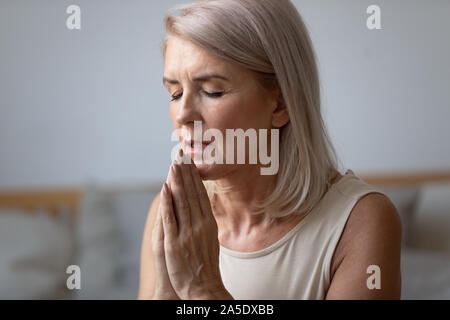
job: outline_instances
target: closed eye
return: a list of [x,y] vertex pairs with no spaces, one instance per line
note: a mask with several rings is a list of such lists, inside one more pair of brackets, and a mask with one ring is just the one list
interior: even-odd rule
[[223,94],[223,92],[215,92],[211,93],[204,91],[203,92],[209,97],[214,98],[218,98],[222,96]]
[[177,94],[179,95],[175,95],[171,96],[171,101],[178,100],[180,97],[181,99],[182,94]]
[[[224,93],[222,92],[214,92],[210,93],[205,91],[202,92],[207,96],[211,98],[218,98],[222,97]],[[179,95],[174,95],[171,97],[171,101],[173,101],[177,100],[182,97],[182,94],[177,94]]]

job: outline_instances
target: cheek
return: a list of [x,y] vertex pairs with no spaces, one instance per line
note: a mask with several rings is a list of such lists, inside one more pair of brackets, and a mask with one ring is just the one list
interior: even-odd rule
[[[227,129],[233,129],[240,128],[244,129],[253,128],[270,128],[271,119],[269,114],[264,110],[268,110],[266,102],[261,100],[258,95],[246,93],[240,93],[236,95],[210,104],[203,104],[199,109],[198,120],[202,120],[204,127],[217,129],[223,132]],[[174,129],[179,129],[183,126],[176,120],[180,108],[175,104],[170,106],[170,116]]]
[[[181,129],[181,125],[176,121],[177,109],[173,107],[170,107],[170,112],[169,110],[171,120],[173,125],[173,128],[174,130]],[[178,139],[181,143],[182,141],[182,137],[180,136],[179,135]]]
[[257,129],[262,128],[270,128],[270,121],[271,123],[270,115],[264,110],[268,110],[263,102],[247,99],[240,99],[232,103],[223,105],[220,111],[215,113],[211,116],[216,124],[218,129],[234,129],[239,128],[246,129],[253,128]]

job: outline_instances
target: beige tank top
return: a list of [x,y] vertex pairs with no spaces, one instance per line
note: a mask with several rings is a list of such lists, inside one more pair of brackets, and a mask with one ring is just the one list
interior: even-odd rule
[[367,184],[348,169],[344,176],[334,184],[329,189],[312,211],[278,241],[268,247],[258,251],[250,252],[242,252],[231,250],[221,246],[219,259],[222,278],[225,287],[235,299],[273,299],[277,300],[302,299],[324,299],[331,283],[330,274],[331,261],[336,247],[352,209],[360,198],[370,193],[382,193]]

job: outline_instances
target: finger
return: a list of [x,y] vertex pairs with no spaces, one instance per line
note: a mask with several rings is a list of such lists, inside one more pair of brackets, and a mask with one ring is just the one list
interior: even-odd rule
[[[184,189],[190,207],[190,211],[191,225],[195,225],[196,221],[200,221],[202,218],[202,214],[197,192],[196,188],[194,184],[190,167],[192,165],[182,163],[179,166],[181,170],[182,178]],[[183,153],[181,149],[180,156],[183,157]]]
[[169,169],[168,179],[166,182],[167,185],[169,189],[172,201],[172,207],[176,218],[178,223],[178,228],[180,228],[180,220],[181,218],[175,207],[174,202],[174,189],[175,173],[175,169],[174,167],[177,162],[177,159],[174,159]]
[[162,217],[161,212],[161,207],[159,207],[157,216],[155,222],[154,229],[155,233],[155,237],[159,239],[158,246],[158,253],[154,255],[155,284],[155,289],[163,292],[166,294],[173,293],[173,288],[169,276],[165,254],[164,234]]
[[190,215],[190,208],[189,203],[186,197],[182,180],[181,171],[178,164],[174,164],[172,167],[172,177],[171,182],[172,200],[174,209],[176,216],[178,222],[179,232],[186,228],[191,228]]
[[172,198],[170,192],[166,183],[164,183],[163,190],[161,198],[161,211],[163,223],[163,227],[165,238],[164,237],[165,245],[170,244],[176,237],[178,233],[178,229],[176,217],[173,209],[172,202]]
[[161,210],[161,206],[159,206],[154,225],[152,231],[152,246],[153,252],[157,255],[162,254],[160,253],[164,254],[163,244],[164,238],[163,229],[161,221],[161,216],[160,212]]
[[213,217],[213,212],[212,212],[210,200],[208,196],[207,191],[203,183],[197,167],[194,164],[190,166],[192,178],[195,186],[203,216],[204,217]]
[[157,284],[163,286],[163,282],[165,281],[167,272],[167,268],[165,258],[164,241],[164,237],[163,224],[161,220],[161,207],[160,207],[156,218],[155,223],[153,230],[153,238],[154,264],[155,271]]
[[180,163],[187,164],[187,165],[192,164],[192,160],[191,157],[184,153],[183,148],[180,148],[176,156],[175,161],[176,163]]
[[166,182],[169,188],[170,191],[171,189],[171,182],[173,179],[173,168],[172,168],[175,163],[177,163],[176,157],[171,164],[170,168],[169,166],[169,171],[167,177]]

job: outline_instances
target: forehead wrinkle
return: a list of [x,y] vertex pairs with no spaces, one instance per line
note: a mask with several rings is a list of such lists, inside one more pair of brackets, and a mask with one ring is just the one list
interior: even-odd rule
[[224,65],[223,61],[218,59],[199,48],[182,39],[170,40],[166,50],[166,61],[165,65],[167,72],[165,76],[170,79],[177,80],[185,78],[192,82],[194,78],[202,75],[212,73],[218,73],[226,77],[231,80],[230,75],[226,72],[222,72],[230,68]]

